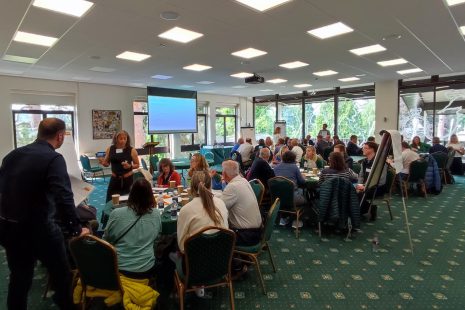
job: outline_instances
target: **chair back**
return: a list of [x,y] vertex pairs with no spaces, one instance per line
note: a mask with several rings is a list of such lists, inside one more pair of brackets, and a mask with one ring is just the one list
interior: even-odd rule
[[258,204],[259,205],[260,205],[263,199],[264,194],[265,190],[264,186],[260,180],[258,179],[252,179],[254,180],[250,180],[249,183],[251,186],[255,194]]
[[394,168],[390,167],[387,169],[386,180],[387,192],[390,198],[396,174],[396,170]]
[[158,165],[159,159],[157,155],[152,155],[150,158],[150,163],[151,167],[155,173],[156,170],[157,172],[158,170]]
[[409,176],[408,181],[411,182],[416,182],[425,178],[425,176],[428,166],[428,162],[423,159],[419,159],[412,162],[411,162],[409,170]]
[[359,174],[361,169],[361,164],[358,162],[353,162],[352,166],[352,170],[357,174]]
[[91,167],[90,160],[87,155],[81,155],[80,157],[80,161],[83,169],[85,172],[90,171],[91,171]]
[[294,203],[294,190],[295,186],[294,182],[284,177],[280,176],[276,176],[268,180],[269,191],[270,193],[271,201],[275,201],[278,197],[280,200],[280,206],[281,210],[293,210],[295,206]]
[[121,290],[121,284],[118,270],[116,250],[111,244],[92,235],[84,235],[71,240],[69,247],[77,267],[83,285],[85,286],[89,285],[99,289],[114,290]]
[[436,161],[439,169],[446,169],[447,164],[448,160],[448,156],[446,153],[438,151],[438,152],[433,153],[431,154],[432,156]]
[[243,163],[241,154],[237,151],[235,151],[231,153],[231,159],[237,162],[238,162],[241,173],[244,174],[245,172],[245,167]]
[[[211,226],[203,229],[187,239],[184,246],[185,250],[185,281],[186,287],[199,286],[204,286],[223,281],[226,276],[230,276],[231,264],[232,256],[236,238],[234,233],[230,230],[218,227]],[[210,230],[214,230],[214,233],[204,233]]]
[[455,152],[455,150],[449,150],[448,155],[448,160],[446,165],[446,169],[450,170],[450,168],[454,160]]
[[139,179],[141,178],[145,178],[144,174],[140,171],[139,170],[137,171],[133,174],[133,182],[134,182]]
[[270,240],[274,224],[276,221],[277,216],[280,209],[280,199],[276,198],[275,202],[273,204],[270,208],[267,214],[266,221],[265,219],[264,227],[261,240],[261,244],[263,244],[268,241]]
[[211,152],[205,152],[204,156],[208,163],[208,161],[214,161],[214,154]]

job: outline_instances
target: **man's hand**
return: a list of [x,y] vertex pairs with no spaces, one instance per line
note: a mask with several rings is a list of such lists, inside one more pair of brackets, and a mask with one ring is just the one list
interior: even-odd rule
[[81,231],[80,236],[87,235],[91,234],[91,233],[89,229],[85,227],[83,227]]

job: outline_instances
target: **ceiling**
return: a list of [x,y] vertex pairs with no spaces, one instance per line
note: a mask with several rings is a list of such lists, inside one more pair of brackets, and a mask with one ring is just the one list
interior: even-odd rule
[[[465,72],[465,39],[457,27],[465,26],[465,4],[449,7],[442,0],[294,0],[261,14],[233,0],[136,0],[90,0],[96,4],[81,19],[33,7],[28,0],[2,0],[0,14],[0,53],[40,59],[32,65],[0,60],[0,74],[139,87],[152,86],[193,89],[203,92],[238,96],[253,96],[302,92],[294,84],[312,84],[307,90],[368,84],[376,81],[459,73]],[[58,37],[59,41],[50,48],[11,41],[17,30]],[[334,23],[341,21],[356,31],[324,40],[308,35],[308,30]],[[203,37],[186,44],[160,39],[158,35],[176,26],[203,33]],[[229,75],[243,71],[257,73],[268,79],[281,78],[289,81],[282,84],[265,83],[258,85],[245,84],[243,79],[234,78]],[[360,57],[352,54],[348,50],[373,44],[382,44],[386,51]],[[267,51],[266,55],[247,60],[230,55],[231,53],[249,47]],[[153,56],[139,63],[115,58],[124,51],[133,51]],[[376,62],[400,57],[406,59],[410,63],[391,67],[381,67]],[[297,60],[307,62],[309,66],[291,70],[279,67],[280,64]],[[200,72],[188,71],[181,68],[195,63],[213,66],[210,70]],[[178,21],[168,21],[160,18],[160,12],[173,11],[179,13]],[[423,72],[405,76],[399,75],[396,70],[420,67]],[[338,75],[317,78],[312,72],[329,69],[337,71]],[[344,83],[336,79],[362,75],[359,81]],[[157,80],[150,77],[157,74],[172,76],[169,80]],[[89,71],[94,67],[112,69],[108,73]],[[196,84],[201,81],[215,82],[208,85]],[[400,39],[392,38],[399,35]]]

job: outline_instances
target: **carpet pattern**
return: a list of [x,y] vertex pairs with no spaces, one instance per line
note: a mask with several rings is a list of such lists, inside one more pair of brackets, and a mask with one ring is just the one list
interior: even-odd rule
[[[278,270],[275,274],[265,254],[259,259],[267,288],[266,296],[262,293],[255,270],[251,268],[246,277],[234,283],[235,304],[237,309],[276,309],[280,308],[303,309],[465,309],[465,297],[463,293],[465,279],[465,227],[463,214],[465,210],[465,186],[463,178],[456,178],[457,184],[445,186],[443,191],[439,196],[430,195],[427,199],[413,195],[406,202],[414,250],[412,255],[408,239],[401,198],[393,196],[392,207],[395,220],[391,221],[385,205],[379,205],[377,222],[362,222],[362,231],[347,242],[342,235],[324,234],[321,241],[313,227],[304,227],[300,239],[296,239],[291,228],[276,227],[270,244]],[[37,267],[29,300],[30,309],[54,309],[50,298],[41,299],[45,283],[44,269]],[[229,309],[228,289],[223,288],[213,290],[214,299],[201,301],[191,298],[190,309]],[[0,262],[0,310],[5,308],[8,274],[3,249],[0,249]],[[104,207],[107,182],[96,180],[96,190],[90,195],[90,202],[100,210]],[[372,239],[376,234],[379,238],[380,244],[377,252],[372,251]],[[170,299],[165,309],[177,309],[176,300]]]

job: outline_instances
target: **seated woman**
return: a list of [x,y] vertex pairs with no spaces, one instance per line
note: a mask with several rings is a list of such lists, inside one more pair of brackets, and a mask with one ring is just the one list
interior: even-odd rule
[[421,141],[419,136],[414,136],[412,140],[412,142],[410,146],[412,150],[418,153],[428,153],[428,152],[431,147],[429,144],[423,143]]
[[318,182],[320,185],[325,181],[332,178],[339,177],[345,178],[353,182],[357,181],[358,175],[349,168],[347,168],[344,159],[343,154],[338,152],[331,152],[329,158],[329,168],[323,169],[321,172],[320,177]]
[[181,253],[184,253],[184,244],[185,240],[203,228],[210,226],[215,226],[224,228],[228,228],[228,211],[224,203],[221,199],[214,197],[211,191],[211,178],[208,171],[203,170],[193,172],[191,183],[191,191],[194,199],[181,208],[179,215],[177,225],[177,235],[178,245]]
[[353,158],[352,158],[347,154],[346,147],[342,144],[338,144],[334,146],[334,152],[338,152],[342,154],[346,165],[348,168],[352,169],[353,165]]
[[188,170],[188,174],[189,178],[192,178],[194,172],[197,171],[208,171],[209,167],[209,166],[204,156],[198,153],[194,153],[196,154],[193,154],[190,163],[190,169]]
[[137,179],[134,183],[131,189],[126,207],[117,208],[111,212],[109,219],[103,238],[116,247],[119,271],[124,275],[128,277],[140,279],[145,278],[151,278],[154,276],[155,266],[154,243],[158,236],[161,230],[161,220],[160,213],[154,208],[155,202],[150,183],[145,179]]
[[163,187],[169,187],[170,183],[170,181],[174,181],[176,182],[176,186],[181,185],[182,185],[181,181],[181,177],[179,173],[175,171],[175,167],[174,166],[169,158],[164,158],[160,160],[159,165],[159,175],[157,181],[158,186]]
[[308,169],[319,168],[323,168],[324,164],[324,162],[321,156],[316,154],[316,150],[314,146],[311,145],[306,147],[306,151],[302,159],[303,164],[306,160]]
[[287,145],[282,145],[279,150],[275,157],[274,155],[274,157],[272,163],[274,166],[279,165],[282,161],[283,154],[289,151],[289,149]]

